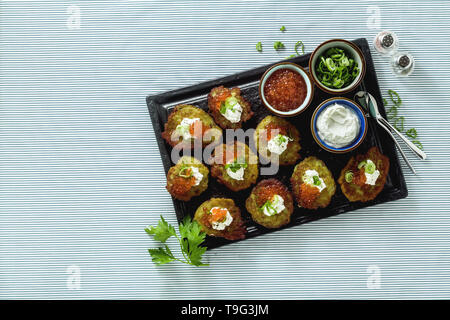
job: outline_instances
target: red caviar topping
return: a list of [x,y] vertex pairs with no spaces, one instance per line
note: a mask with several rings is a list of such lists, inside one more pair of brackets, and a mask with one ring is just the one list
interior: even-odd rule
[[300,187],[300,192],[298,201],[301,205],[303,207],[308,208],[312,206],[314,201],[316,200],[320,193],[319,189],[315,187],[305,183],[302,183]]
[[[274,123],[269,123],[265,128],[265,134],[267,138],[267,142],[268,141],[279,134],[287,136],[287,128]],[[264,134],[264,131],[261,132]]]
[[307,89],[306,82],[300,74],[289,69],[279,69],[272,74],[267,80],[264,86],[264,95],[268,103],[276,109],[282,111],[289,111],[301,106],[307,95]]
[[227,88],[223,88],[223,89],[218,91],[217,95],[214,97],[215,101],[215,103],[213,107],[218,111],[220,111],[222,103],[227,99],[227,98],[232,96],[231,91],[231,90]]
[[190,135],[196,138],[200,138],[202,137],[204,132],[208,129],[203,123],[201,120],[197,120],[191,124],[189,128]]
[[227,218],[226,217],[228,210],[225,208],[213,207],[210,212],[209,220],[211,223],[216,222],[223,221]]
[[266,203],[267,201],[272,199],[274,195],[280,195],[280,196],[284,195],[287,191],[285,187],[285,186],[280,183],[272,183],[267,185],[257,188],[256,193],[255,191],[257,205],[260,207]]
[[187,193],[195,184],[195,178],[196,177],[192,176],[188,178],[184,178],[180,176],[177,176],[174,180],[173,186],[172,189],[173,193],[177,195],[182,195]]
[[353,179],[352,182],[353,183],[359,186],[361,186],[365,185],[367,179],[365,175],[365,170],[363,167],[362,169],[356,170],[356,174],[355,174]]

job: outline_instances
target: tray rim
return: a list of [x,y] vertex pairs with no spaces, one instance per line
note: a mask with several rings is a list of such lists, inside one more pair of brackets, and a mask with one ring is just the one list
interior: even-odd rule
[[[158,114],[161,107],[166,109],[167,105],[174,105],[190,100],[177,98],[187,95],[192,96],[192,100],[197,100],[202,96],[206,96],[212,87],[233,82],[233,86],[239,86],[241,89],[260,81],[259,79],[251,82],[245,80],[252,74],[262,74],[268,68],[280,62],[294,62],[304,59],[308,59],[312,52],[302,55],[246,70],[230,75],[214,79],[201,82],[187,86],[170,90],[147,96],[146,101],[164,169],[166,174],[172,165],[172,161],[165,159],[167,155],[164,140],[160,137],[158,137],[158,133],[163,131],[159,122]],[[276,229],[271,229],[261,228],[264,230],[243,239],[231,241],[222,239],[223,243],[213,246],[206,245],[209,250],[221,247],[221,246],[238,242],[265,234],[308,223],[345,213],[349,213],[367,207],[371,207],[379,204],[402,199],[408,197],[408,189],[396,148],[393,146],[394,151],[393,154],[394,159],[389,159],[398,163],[399,183],[399,187],[394,190],[393,198],[389,200],[377,200],[377,198],[368,202],[352,202],[355,208],[341,212],[335,212],[325,216],[313,217],[306,221],[288,225],[284,227]],[[370,51],[370,47],[366,38],[358,38],[351,41],[359,47],[366,46],[370,54],[364,55],[366,60],[366,67],[369,65],[373,67],[372,74],[376,86],[375,91],[381,95],[377,76]],[[180,223],[183,217],[179,216],[182,209],[172,196],[172,202],[174,206],[177,222]],[[382,101],[377,101],[379,105],[380,112],[386,119],[386,112]],[[364,86],[364,78],[363,80],[359,87]],[[238,85],[241,80],[244,85]],[[202,94],[198,94],[195,92],[206,92]],[[164,102],[164,100],[169,100],[173,102]],[[366,76],[369,71],[367,67]]]

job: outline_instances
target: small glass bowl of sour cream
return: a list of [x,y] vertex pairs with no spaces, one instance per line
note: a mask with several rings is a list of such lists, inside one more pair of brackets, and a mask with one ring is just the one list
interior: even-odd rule
[[311,129],[313,137],[318,144],[324,149],[333,153],[345,153],[353,150],[359,146],[363,141],[367,132],[367,121],[363,109],[352,100],[342,97],[336,97],[324,101],[315,110],[311,119]]

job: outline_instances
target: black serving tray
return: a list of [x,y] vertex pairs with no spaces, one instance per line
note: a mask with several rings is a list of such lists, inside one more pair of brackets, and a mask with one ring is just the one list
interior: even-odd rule
[[[351,156],[358,153],[365,153],[371,146],[377,146],[390,160],[390,169],[384,189],[374,200],[365,203],[359,202],[349,202],[342,193],[337,182],[336,194],[327,208],[316,210],[309,210],[295,206],[291,221],[285,228],[294,226],[365,207],[404,198],[408,193],[405,180],[393,142],[386,132],[377,126],[374,119],[368,118],[368,131],[365,140],[357,149],[345,154],[335,154],[327,152],[317,145],[312,136],[310,128],[310,120],[315,108],[323,101],[334,96],[320,90],[316,86],[313,100],[308,109],[296,117],[286,118],[299,129],[301,136],[301,152],[302,159],[308,156],[313,155],[324,161],[336,180]],[[207,111],[207,96],[211,89],[220,85],[227,87],[240,87],[242,96],[249,101],[255,114],[253,118],[244,124],[243,129],[253,128],[269,113],[261,103],[258,93],[258,85],[260,77],[271,64],[226,77],[147,97],[147,104],[156,136],[162,160],[166,174],[173,164],[170,156],[172,148],[162,139],[161,135],[169,114],[177,104],[184,103],[193,104]],[[209,187],[204,193],[188,202],[173,199],[175,210],[179,222],[187,215],[193,216],[199,205],[212,197],[224,197],[233,199],[240,209],[247,228],[246,239],[254,237],[281,229],[267,229],[253,222],[245,207],[245,202],[253,187],[239,192],[232,192],[218,182],[215,178],[209,177]],[[353,41],[363,52],[366,62],[366,74],[359,88],[342,96],[352,99],[355,92],[364,88],[374,96],[378,104],[381,114],[386,117],[385,111],[367,39],[361,38]],[[294,166],[280,167],[279,172],[274,176],[290,187],[289,181]],[[205,246],[209,249],[218,247],[233,242],[225,239],[207,236]],[[282,60],[296,63],[307,69],[310,53],[290,59]],[[269,176],[259,176],[258,181],[271,177]]]

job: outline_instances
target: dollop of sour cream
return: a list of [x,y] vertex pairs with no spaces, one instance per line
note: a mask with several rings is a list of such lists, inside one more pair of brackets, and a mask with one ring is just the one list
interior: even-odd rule
[[[326,188],[326,184],[325,184],[323,179],[321,178],[316,170],[306,170],[304,175],[303,178],[303,182],[310,185],[315,187],[319,189],[320,192],[324,189]],[[316,180],[317,182],[317,178],[320,183],[315,184],[314,181],[314,176],[317,176]]]
[[229,107],[225,109],[225,113],[222,114],[224,117],[232,123],[236,123],[240,121],[241,119],[241,115],[243,110],[240,104],[238,102],[231,107]]
[[273,153],[280,155],[286,150],[289,142],[293,140],[287,136],[280,134],[278,134],[278,135],[272,138],[268,141],[267,147],[270,152]]
[[220,112],[226,119],[232,123],[236,123],[240,121],[243,110],[242,106],[239,103],[237,98],[233,96],[231,96],[224,101],[224,104],[220,111]]
[[198,171],[200,170],[196,167],[193,167],[193,166],[189,168],[192,170],[192,175],[193,175],[195,179],[195,183],[194,186],[198,186],[202,180],[203,178],[203,174]]
[[360,122],[355,111],[350,108],[340,104],[336,103],[325,108],[318,116],[316,124],[319,137],[328,145],[335,148],[341,148],[346,146],[355,140],[360,130]]
[[201,120],[198,118],[183,118],[179,125],[176,127],[175,132],[177,135],[183,137],[183,140],[187,140],[193,137],[190,133],[190,126],[195,122]]
[[[377,180],[380,175],[380,174],[379,170],[375,170],[372,174],[366,172],[365,171],[366,181],[365,183],[369,185],[375,185]],[[367,160],[368,165],[369,163],[374,164],[372,160],[368,159],[370,160]]]
[[271,198],[270,203],[270,205],[264,205],[263,208],[263,213],[267,216],[272,216],[281,213],[285,208],[284,203],[284,199],[280,196],[276,194]]
[[220,221],[214,222],[212,224],[212,228],[216,230],[223,230],[232,223],[233,219],[233,218],[229,212],[228,209],[224,208],[217,207],[213,207],[210,211],[211,213],[216,209],[226,210],[226,216],[224,221]]
[[227,168],[226,171],[228,175],[229,176],[233,179],[236,180],[240,180],[240,181],[244,180],[244,174],[245,168],[244,167],[240,167],[239,169],[234,172],[230,169],[232,168]]

